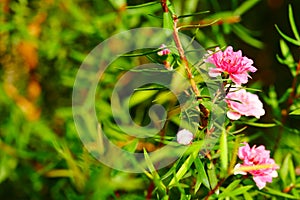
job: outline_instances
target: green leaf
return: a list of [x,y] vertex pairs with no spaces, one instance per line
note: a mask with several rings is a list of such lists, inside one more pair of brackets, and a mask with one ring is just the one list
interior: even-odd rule
[[286,40],[291,43],[297,46],[300,46],[300,41],[294,39],[286,35],[281,31],[277,25],[275,25],[275,27],[280,35]]
[[231,192],[229,196],[232,197],[242,194],[247,191],[253,187],[252,185],[248,186],[245,186],[238,188]]
[[208,177],[206,172],[204,168],[204,166],[199,157],[195,159],[194,163],[196,168],[198,172],[197,176],[197,180],[195,188],[195,193],[197,192],[199,188],[201,183],[203,183],[205,187],[208,187],[206,188],[210,189],[210,185]]
[[135,152],[136,149],[139,142],[139,140],[137,139],[133,139],[135,140],[130,141],[128,145],[127,143],[127,145],[123,147],[123,149],[129,152],[133,152],[131,153]]
[[244,121],[240,123],[245,124],[251,126],[263,128],[268,128],[278,126],[276,123],[262,123],[250,122]]
[[263,42],[260,41],[252,37],[252,36],[245,32],[243,28],[242,29],[242,25],[238,24],[233,24],[232,27],[233,32],[242,40],[248,44],[259,49],[263,48],[264,45]]
[[248,192],[244,192],[243,195],[244,195],[244,199],[247,200],[253,200],[253,199],[249,193]]
[[160,192],[163,196],[163,198],[166,198],[167,196],[166,186],[165,186],[156,170],[146,150],[144,148],[144,155],[148,168],[152,175],[154,183]]
[[259,0],[246,0],[248,1],[244,1],[234,12],[234,14],[238,15],[242,15],[243,14],[250,9],[259,2],[261,1]]
[[297,109],[289,113],[289,115],[300,115],[300,108]]
[[286,101],[287,101],[288,97],[289,98],[291,91],[292,93],[292,88],[288,88],[290,89],[287,89],[280,99],[279,98],[278,103],[282,103]]
[[268,194],[282,197],[290,199],[298,199],[298,198],[286,193],[281,192],[277,190],[272,189],[268,187],[265,187],[264,191],[260,191],[263,193],[264,193]]
[[280,177],[286,187],[288,185],[287,181],[287,177],[289,168],[288,165],[290,157],[291,159],[291,154],[287,154],[285,157],[283,162],[280,168],[280,172],[279,170]]
[[132,107],[136,105],[140,104],[144,102],[148,99],[155,95],[157,92],[157,90],[144,90],[142,91],[138,91],[134,92],[134,93],[131,97],[129,103],[130,107]]
[[294,185],[296,183],[296,179],[295,168],[293,162],[292,158],[291,160],[290,158],[288,162],[288,167],[291,180],[291,181]]
[[295,19],[294,21],[292,6],[290,4],[289,7],[289,19],[291,27],[295,37],[298,41],[300,41],[300,37],[298,31],[297,32],[297,27],[295,23]]
[[180,168],[171,181],[170,180],[169,186],[171,186],[171,188],[174,184],[178,184],[179,182],[189,169],[192,164],[197,157],[198,155],[198,151],[194,151],[185,161]]
[[226,174],[228,167],[228,154],[227,137],[226,130],[223,130],[221,135],[220,138],[220,156],[221,166],[223,170],[223,172],[225,172]]
[[[218,179],[216,175],[216,172],[215,167],[213,163],[209,163],[208,169],[207,171],[210,183],[211,189],[212,189],[216,187],[218,183]],[[218,193],[219,190],[215,191]]]
[[198,12],[190,14],[178,16],[177,18],[183,18],[188,17],[195,16],[208,13],[211,11],[201,11],[203,12]]
[[169,10],[169,11],[171,14],[171,15],[175,14],[175,10],[173,5],[172,4],[170,0],[167,0],[167,6]]
[[284,40],[280,40],[280,46],[283,58],[284,59],[280,59],[280,58],[281,57],[277,56],[278,61],[282,64],[287,65],[290,69],[291,73],[293,76],[294,78],[296,75],[296,67],[294,59],[292,54],[288,46]]
[[173,29],[174,23],[173,25],[173,20],[171,15],[170,12],[164,12],[163,15],[163,28],[172,29]]
[[238,186],[241,181],[242,180],[236,180],[234,181],[227,186],[228,187],[224,189],[219,197],[220,199],[222,195],[223,196],[225,197],[230,195],[228,194],[232,193],[230,192],[232,191]]
[[136,5],[130,6],[126,6],[127,9],[133,9],[145,7],[151,6],[155,4],[156,4],[160,3],[156,1],[152,2],[150,2]]

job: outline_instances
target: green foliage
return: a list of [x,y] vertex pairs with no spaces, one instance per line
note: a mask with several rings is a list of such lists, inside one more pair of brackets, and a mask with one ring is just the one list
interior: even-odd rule
[[[72,91],[77,71],[88,53],[97,45],[116,33],[138,27],[160,27],[182,31],[201,43],[206,50],[217,46],[224,47],[238,40],[259,50],[265,46],[256,31],[249,29],[245,21],[248,12],[255,9],[262,1],[256,0],[241,1],[233,0],[226,2],[211,0],[165,1],[169,11],[164,13],[160,1],[97,1],[69,0],[60,2],[55,0],[39,1],[3,1],[0,6],[0,64],[1,68],[0,101],[0,199],[169,199],[300,199],[299,158],[299,142],[300,88],[298,79],[300,70],[299,57],[292,53],[292,45],[300,46],[300,38],[291,4],[288,9],[288,17],[293,36],[286,36],[284,28],[275,27],[282,38],[279,40],[280,54],[276,55],[279,63],[288,67],[293,79],[283,95],[278,95],[275,86],[269,87],[267,92],[260,93],[270,113],[262,120],[243,118],[235,122],[228,119],[222,125],[215,123],[204,126],[205,120],[194,125],[197,129],[193,143],[189,145],[179,159],[159,170],[148,153],[158,149],[165,144],[178,145],[175,141],[178,128],[185,128],[186,124],[179,127],[181,118],[189,122],[200,116],[193,109],[202,106],[221,114],[225,113],[221,105],[215,105],[211,102],[223,97],[216,95],[213,100],[209,95],[209,90],[205,83],[208,79],[203,72],[207,71],[207,66],[200,60],[190,66],[192,78],[200,93],[201,105],[197,101],[180,111],[179,104],[172,93],[162,86],[155,84],[147,85],[135,89],[134,93],[128,98],[130,113],[134,122],[140,125],[147,125],[150,119],[146,112],[155,103],[163,105],[167,112],[166,124],[161,132],[152,138],[140,138],[128,135],[115,123],[111,108],[111,97],[115,83],[126,72],[144,73],[156,71],[163,73],[178,72],[186,76],[185,66],[177,46],[166,46],[171,50],[171,54],[163,57],[156,55],[162,48],[139,50],[125,54],[110,64],[98,87],[94,98],[96,102],[95,110],[100,124],[94,125],[88,115],[84,120],[84,127],[92,133],[90,137],[97,138],[96,142],[89,143],[87,149],[83,145],[77,133],[74,123],[72,109]],[[246,141],[254,144],[265,140],[275,160],[280,165],[279,176],[263,190],[258,190],[251,178],[239,175],[233,175],[233,170],[238,160],[237,156],[240,143]],[[99,162],[89,151],[101,155],[105,152],[103,136],[104,131],[112,143],[126,151],[143,153],[148,169],[141,174],[128,173],[112,169]],[[208,151],[202,151],[209,129],[214,126],[220,132],[214,146]],[[147,63],[158,63],[164,66],[167,62],[173,69],[131,69],[135,66]],[[126,121],[128,116],[123,113],[124,102],[117,101],[115,105],[118,111],[118,119]],[[121,42],[100,53],[117,50]],[[227,82],[226,76],[212,81],[218,88],[217,81]],[[139,133],[140,128],[127,128],[133,133]],[[181,79],[176,79],[172,83],[179,88]],[[191,89],[185,93],[190,96],[196,95]],[[192,41],[183,41],[184,47],[190,45]],[[86,107],[78,112],[84,112],[90,108]],[[88,79],[92,76],[87,73],[84,77]],[[245,88],[256,93],[257,89]],[[111,157],[117,160],[123,158]],[[87,106],[91,102],[84,102]]]

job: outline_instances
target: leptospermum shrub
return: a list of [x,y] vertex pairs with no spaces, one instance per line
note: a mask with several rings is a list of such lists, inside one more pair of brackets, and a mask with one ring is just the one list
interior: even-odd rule
[[[137,4],[141,1],[83,1],[79,0],[65,1],[7,1],[0,2],[0,64],[1,68],[0,99],[0,199],[68,199],[75,200],[90,199],[94,200],[111,199],[162,199],[166,200],[221,199],[300,199],[300,145],[299,134],[300,96],[299,75],[300,71],[299,50],[300,45],[299,22],[293,13],[292,4],[288,9],[289,31],[276,24],[273,34],[281,37],[278,43],[280,50],[274,57],[288,71],[290,79],[286,81],[287,88],[282,92],[277,88],[281,83],[265,87],[259,80],[259,73],[263,73],[265,62],[256,62],[262,58],[248,55],[246,49],[250,46],[259,52],[263,45],[256,31],[249,30],[247,13],[264,1],[164,0]],[[98,77],[97,70],[78,75],[85,80],[79,84],[80,92],[81,101],[75,101],[73,111],[71,98],[77,71],[91,49],[117,34],[138,27],[154,27],[169,30],[170,38],[163,40],[161,35],[153,35],[154,29],[136,37],[112,41],[95,59],[110,57],[110,53],[118,52],[128,40],[135,44],[145,41],[156,41],[157,45],[150,48],[133,50],[112,61],[110,67],[102,77]],[[116,95],[111,99],[116,83],[120,78],[122,86],[136,82],[141,75],[150,73],[169,79],[174,90],[183,92],[178,96],[189,101],[179,102],[175,95],[161,85],[149,83],[137,88],[128,99],[129,113],[123,112],[124,103]],[[126,133],[118,121],[128,121],[128,113],[135,123],[146,127],[152,119],[158,119],[148,131],[149,137],[140,138],[143,128],[129,126]],[[124,152],[137,153],[140,160],[130,159],[106,147],[109,142]],[[163,167],[154,159],[160,159],[179,150],[181,154]],[[88,90],[92,81],[101,78],[95,97]],[[112,163],[126,167],[133,163],[137,170],[133,172],[111,167]],[[149,106],[160,103],[166,110],[165,116]],[[74,117],[79,113],[86,113],[78,121],[80,126],[74,126]],[[97,124],[88,116],[94,109],[98,118]],[[172,152],[159,153],[167,145],[172,147]],[[89,136],[80,139],[77,128]],[[197,59],[190,63],[189,56],[195,52]],[[107,163],[101,162],[101,156],[109,155]],[[151,132],[153,127],[161,128],[156,135]],[[140,68],[134,67],[148,63],[156,64]],[[194,41],[202,45],[191,50]],[[95,99],[95,108],[86,106]],[[181,37],[181,33],[190,36],[188,40]],[[128,77],[121,79],[127,72],[132,72]],[[86,62],[83,68],[88,69],[90,63]],[[125,89],[120,92],[121,96],[129,91]],[[75,107],[81,103],[87,107]],[[107,62],[99,60],[99,65]],[[117,112],[112,115],[112,108]],[[159,120],[160,115],[166,118]],[[151,157],[152,152],[158,153]]]

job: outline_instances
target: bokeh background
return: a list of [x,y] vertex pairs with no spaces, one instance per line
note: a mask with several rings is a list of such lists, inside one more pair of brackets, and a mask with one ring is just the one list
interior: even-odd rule
[[[114,34],[136,27],[162,27],[162,10],[159,2],[132,0],[62,0],[0,0],[0,73],[1,77],[0,88],[0,199],[115,199],[121,196],[125,199],[144,199],[146,189],[149,182],[144,176],[116,172],[104,166],[89,155],[82,145],[77,135],[72,118],[72,89],[77,71],[86,55],[97,45]],[[275,28],[275,23],[286,35],[292,35],[288,20],[288,4],[293,6],[296,23],[300,28],[300,0],[251,0],[254,6],[239,13],[232,12],[245,1],[237,0],[188,0],[184,1],[172,0],[177,15],[181,15],[205,11],[211,12],[182,19],[179,23],[188,24],[208,23],[218,18],[223,22],[197,30],[184,30],[183,32],[192,36],[196,35],[197,41],[206,48],[230,45],[236,50],[241,49],[245,55],[253,59],[258,70],[249,84],[268,93],[271,87],[275,86],[278,96],[281,96],[292,83],[292,77],[288,68],[277,61],[276,54],[280,54],[279,41],[280,37]],[[257,140],[273,149],[276,136],[274,129],[269,129],[257,136]],[[274,117],[272,111],[266,104],[267,115],[261,119],[269,123]],[[109,107],[108,101],[96,106],[99,113],[104,113]],[[289,45],[296,60],[300,58],[300,48]],[[286,123],[297,128],[297,119],[291,119]],[[147,7],[137,6],[149,2]],[[108,86],[114,81],[113,76]]]

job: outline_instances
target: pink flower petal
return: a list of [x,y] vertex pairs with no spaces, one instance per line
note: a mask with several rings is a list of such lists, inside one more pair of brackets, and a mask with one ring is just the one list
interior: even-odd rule
[[230,110],[227,114],[228,117],[233,120],[237,120],[238,114],[241,116],[253,116],[257,118],[259,118],[265,114],[265,110],[263,109],[263,105],[261,101],[259,100],[258,96],[249,92],[245,92],[247,91],[243,89],[236,91],[230,91],[226,96],[226,101]]
[[237,112],[229,111],[227,113],[227,117],[232,120],[238,120],[241,116],[242,115]]
[[[239,174],[240,172],[237,167],[243,166],[256,167],[255,169],[247,171],[252,175],[253,175],[253,179],[255,182],[258,188],[261,189],[265,186],[267,182],[272,182],[273,178],[278,176],[278,174],[276,170],[280,167],[274,163],[276,162],[271,158],[270,157],[270,151],[266,150],[264,146],[262,145],[261,145],[257,147],[254,145],[251,149],[248,143],[244,143],[244,146],[239,147],[238,156],[243,162],[243,164],[237,164],[235,168],[236,173],[234,174]],[[268,167],[260,168],[260,166],[267,166],[265,165],[270,165],[270,167]]]
[[250,76],[247,74],[250,72],[254,72],[258,70],[253,66],[252,67],[253,62],[254,61],[244,56],[242,56],[242,54],[241,50],[234,52],[232,47],[228,46],[224,51],[223,53],[218,46],[215,50],[215,53],[208,51],[208,56],[204,61],[208,63],[211,63],[215,65],[215,70],[210,69],[209,74],[209,76],[213,77],[217,76],[219,72],[225,72],[229,74],[229,76],[235,84],[239,85],[247,83]]

